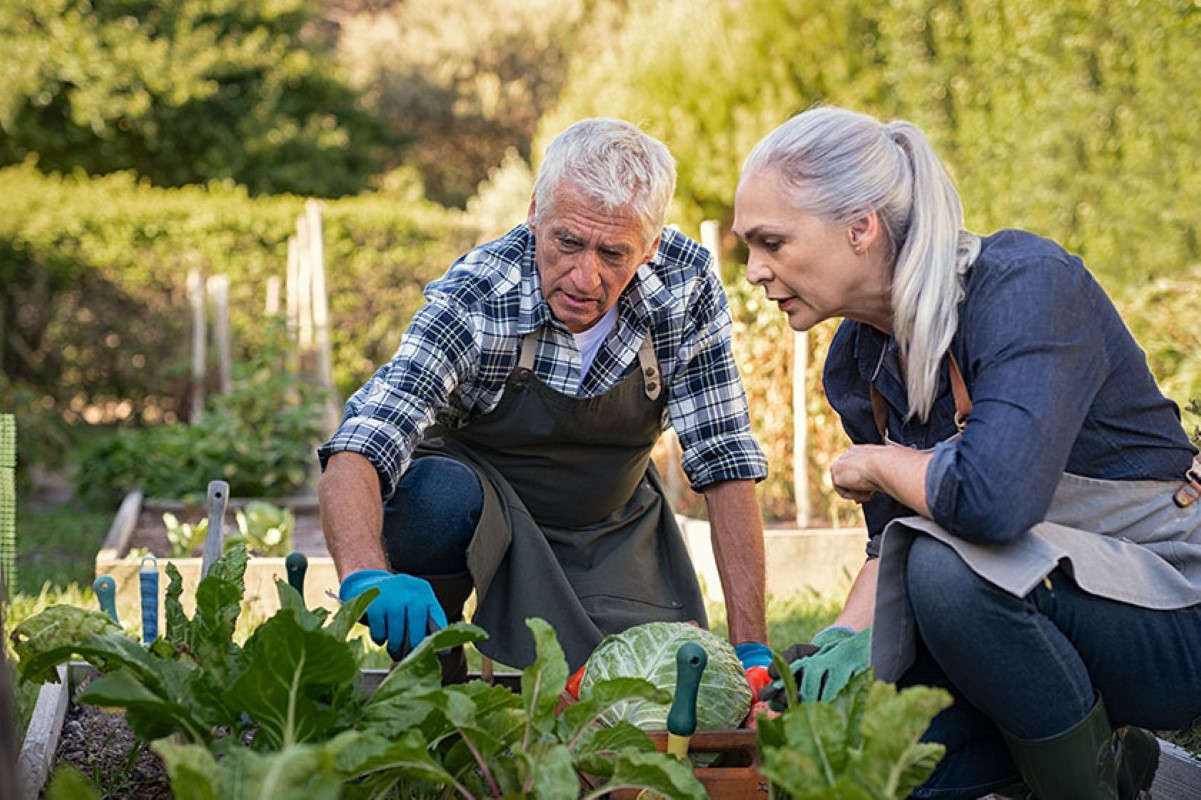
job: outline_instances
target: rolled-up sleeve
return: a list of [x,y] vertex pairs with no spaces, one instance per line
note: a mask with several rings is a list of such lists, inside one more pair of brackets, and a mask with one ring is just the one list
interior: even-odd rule
[[751,430],[747,399],[732,349],[732,326],[727,299],[714,273],[708,270],[701,278],[690,303],[685,333],[679,352],[680,368],[674,378],[669,395],[669,412],[681,444],[683,468],[693,489],[698,491],[707,485],[726,480],[762,480],[767,474],[767,460]]

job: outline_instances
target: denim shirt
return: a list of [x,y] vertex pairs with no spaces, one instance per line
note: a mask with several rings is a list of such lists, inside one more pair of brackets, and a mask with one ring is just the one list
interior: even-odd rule
[[[934,451],[926,475],[926,499],[934,521],[955,535],[980,543],[1008,542],[1044,518],[1062,473],[1118,481],[1182,479],[1196,451],[1181,424],[1179,407],[1161,393],[1138,346],[1107,295],[1080,260],[1052,242],[1026,232],[1007,230],[982,238],[982,250],[965,277],[958,327],[951,346],[974,404],[962,435],[955,438],[954,406],[945,359],[941,369],[937,398],[928,421],[904,420],[908,405],[896,341],[872,327],[846,319],[835,334],[823,373],[824,389],[853,443],[879,443],[868,390],[873,381],[889,407],[888,433],[896,443]],[[869,533],[868,555],[878,555],[880,535],[889,520],[915,512],[881,493],[863,505]]]

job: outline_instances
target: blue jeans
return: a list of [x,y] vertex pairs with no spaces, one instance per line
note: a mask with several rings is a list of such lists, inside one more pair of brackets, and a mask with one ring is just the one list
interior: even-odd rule
[[389,562],[395,571],[427,577],[461,574],[467,571],[467,548],[471,541],[482,510],[483,495],[479,480],[474,471],[460,462],[442,456],[428,456],[413,460],[398,484],[395,493],[384,505],[383,539]]
[[908,559],[908,589],[921,640],[919,658],[897,685],[940,685],[952,692],[956,703],[936,718],[923,739],[945,743],[948,752],[932,776],[913,796],[921,798],[975,798],[1018,778],[999,730],[1027,739],[1043,738],[1066,731],[1082,720],[1102,696],[1113,727],[1132,725],[1158,730],[1187,728],[1201,721],[1201,605],[1169,611],[1146,609],[1088,594],[1079,589],[1064,570],[1057,569],[1025,598],[1016,598],[975,575],[949,547],[929,537],[916,538]]

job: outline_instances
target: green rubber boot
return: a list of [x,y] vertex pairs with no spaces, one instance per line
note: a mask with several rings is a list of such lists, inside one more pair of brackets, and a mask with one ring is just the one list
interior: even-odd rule
[[1111,729],[1102,699],[1098,697],[1095,706],[1083,720],[1067,731],[1043,739],[1027,740],[1005,734],[1007,745],[1023,778],[1037,800],[1135,800],[1141,790],[1149,788],[1158,763],[1159,749],[1153,735],[1136,728],[1124,728],[1116,732]]
[[[436,598],[446,614],[448,624],[462,621],[464,605],[474,588],[473,582],[469,573],[430,577],[427,578],[434,592]],[[468,673],[465,651],[462,645],[437,654],[442,670],[442,685],[467,683]]]

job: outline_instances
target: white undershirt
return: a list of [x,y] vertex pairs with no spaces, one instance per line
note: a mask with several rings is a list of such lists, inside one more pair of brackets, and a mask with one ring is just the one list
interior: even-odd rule
[[591,327],[585,331],[573,334],[581,354],[581,379],[586,376],[595,357],[608,335],[614,328],[617,316],[617,308],[615,304]]

